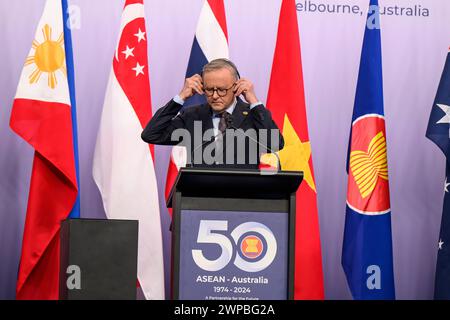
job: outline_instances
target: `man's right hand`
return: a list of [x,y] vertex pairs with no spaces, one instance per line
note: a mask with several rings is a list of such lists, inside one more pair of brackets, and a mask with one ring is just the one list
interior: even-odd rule
[[196,93],[202,95],[204,94],[203,87],[202,78],[199,74],[195,74],[195,75],[185,80],[184,86],[179,95],[181,99],[185,100],[191,97]]

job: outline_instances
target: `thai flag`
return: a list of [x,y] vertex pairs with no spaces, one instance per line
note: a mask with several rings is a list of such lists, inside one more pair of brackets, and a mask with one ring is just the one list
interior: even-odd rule
[[12,129],[35,149],[30,187],[16,292],[16,299],[58,299],[59,292],[59,238],[60,222],[70,216],[79,217],[78,176],[78,159],[76,129],[76,118],[73,63],[70,31],[65,22],[68,21],[66,0],[47,0],[46,4],[20,78],[11,114],[10,125]]
[[342,259],[342,263],[347,279],[348,284],[354,299],[395,299],[391,223],[391,211],[390,207],[386,136],[383,99],[381,44],[378,1],[371,0],[363,43],[349,145],[348,164],[348,184],[346,214]]
[[[186,78],[193,76],[195,74],[201,74],[203,66],[214,59],[223,58],[229,58],[228,40],[226,18],[223,0],[205,0],[200,14],[192,47],[186,74]],[[186,166],[187,156],[185,148],[180,146],[175,146],[172,149],[166,182],[165,193],[166,199],[168,199],[170,191],[178,174],[180,168]],[[205,96],[195,95],[187,100],[184,105],[186,107],[201,104],[206,102]]]

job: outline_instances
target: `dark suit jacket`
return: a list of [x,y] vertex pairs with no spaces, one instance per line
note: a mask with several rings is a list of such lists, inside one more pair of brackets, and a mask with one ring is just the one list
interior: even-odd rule
[[[284,145],[284,141],[278,127],[272,119],[270,111],[266,109],[263,105],[258,105],[251,109],[249,104],[244,102],[238,98],[232,116],[233,120],[232,124],[234,128],[243,130],[254,129],[256,133],[260,129],[267,129],[267,139],[262,136],[251,136],[257,139],[264,147],[257,144],[242,133],[234,132],[234,148],[230,136],[226,135],[222,138],[225,152],[232,153],[233,164],[229,162],[225,153],[223,157],[223,163],[205,163],[205,159],[197,157],[197,153],[206,154],[214,147],[212,139],[203,140],[205,131],[213,128],[212,116],[213,116],[212,110],[209,105],[205,104],[184,108],[179,104],[171,100],[164,107],[160,108],[152,118],[143,131],[141,137],[146,143],[165,145],[184,145],[187,149],[188,160],[195,153],[193,166],[217,167],[257,169],[259,164],[259,154],[264,153],[269,153],[271,148],[274,152],[282,149]],[[172,135],[176,129],[186,129],[192,139],[173,140]],[[238,150],[238,139],[245,140],[245,161],[242,155],[242,150],[239,157]],[[278,144],[271,145],[271,129],[275,129],[279,136]],[[201,122],[201,138],[194,128],[195,121],[198,127]],[[259,151],[257,155],[249,153],[254,150],[256,145]],[[247,131],[247,135],[251,135],[250,131]],[[198,136],[193,136],[196,132]],[[239,159],[241,163],[237,163]]]

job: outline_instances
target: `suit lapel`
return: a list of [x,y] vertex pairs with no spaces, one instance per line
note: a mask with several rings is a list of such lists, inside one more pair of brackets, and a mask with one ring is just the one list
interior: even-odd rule
[[206,130],[210,129],[213,129],[212,115],[212,111],[210,106],[207,104],[203,106],[200,108],[201,111],[199,115],[201,122],[202,120],[203,128],[203,134]]
[[241,128],[240,127],[242,123],[248,115],[249,113],[249,106],[245,103],[239,98],[238,97],[236,106],[233,112],[234,127],[239,128]]

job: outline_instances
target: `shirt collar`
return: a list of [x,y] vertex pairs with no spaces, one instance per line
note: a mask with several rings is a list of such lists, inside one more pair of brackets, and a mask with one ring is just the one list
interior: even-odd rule
[[[231,105],[227,108],[226,108],[224,112],[228,112],[229,114],[233,114],[233,112],[237,104],[237,99],[235,98]],[[220,114],[213,111],[213,118],[219,115]]]

